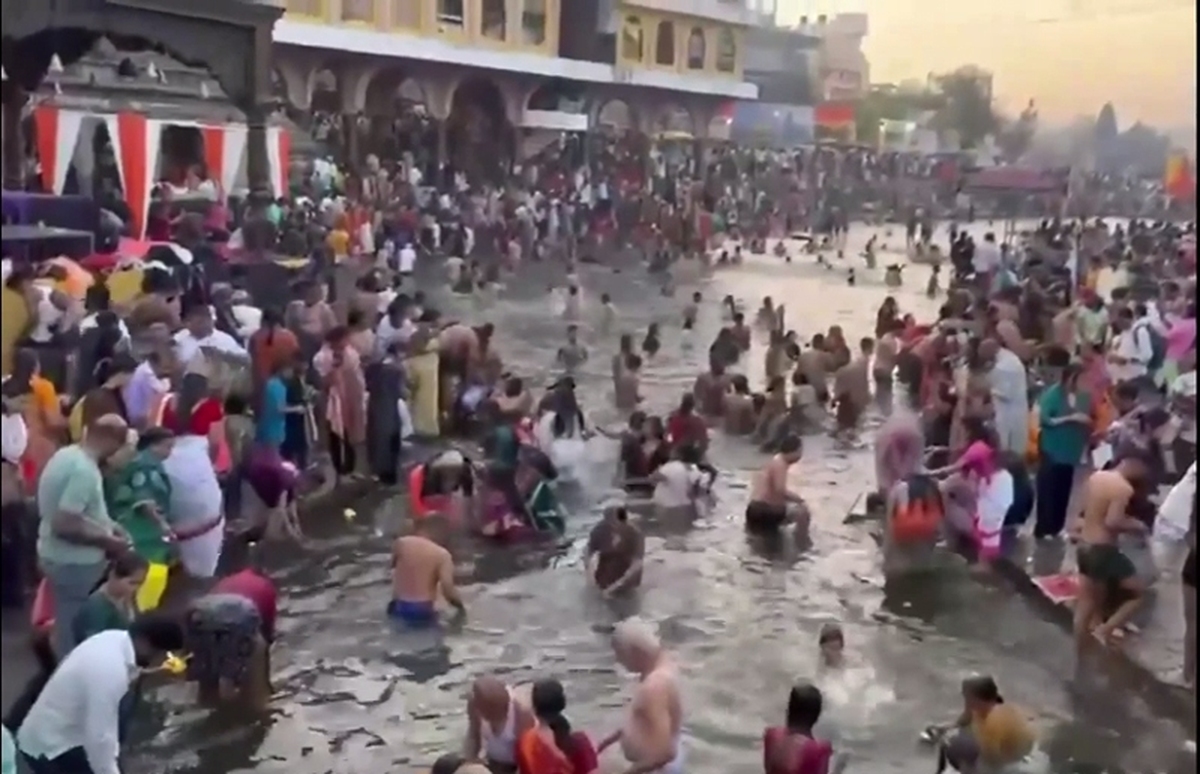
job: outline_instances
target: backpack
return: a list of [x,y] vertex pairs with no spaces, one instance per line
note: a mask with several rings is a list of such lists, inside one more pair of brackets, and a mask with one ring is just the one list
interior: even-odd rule
[[940,534],[944,517],[944,508],[940,491],[936,481],[927,475],[917,474],[905,480],[908,491],[907,503],[902,507],[897,508],[891,516],[891,536],[896,544],[926,543],[934,541]]
[[1147,364],[1148,373],[1152,375],[1158,372],[1162,367],[1165,361],[1166,347],[1166,339],[1156,328],[1148,323],[1140,323],[1135,330],[1134,336],[1138,336],[1136,329],[1144,330],[1148,335],[1151,348],[1151,356]]

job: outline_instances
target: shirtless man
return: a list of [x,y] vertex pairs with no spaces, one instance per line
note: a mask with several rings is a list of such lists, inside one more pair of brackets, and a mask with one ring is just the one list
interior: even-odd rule
[[860,343],[860,355],[837,370],[834,380],[834,389],[836,405],[837,434],[850,437],[856,429],[860,417],[870,400],[869,366],[874,349],[874,341],[870,338],[864,338]]
[[644,538],[640,530],[630,522],[626,508],[621,505],[606,507],[603,519],[592,529],[587,542],[584,564],[588,577],[601,592],[606,597],[635,589],[641,584],[644,549]]
[[619,741],[626,760],[631,764],[623,774],[682,774],[684,757],[681,742],[682,709],[677,668],[653,633],[641,623],[627,620],[617,625],[613,640],[614,653],[619,663],[639,677],[639,682],[629,703],[623,728],[602,741],[598,747],[598,754]]
[[710,363],[710,367],[708,371],[699,375],[694,384],[692,393],[701,413],[706,416],[717,417],[721,416],[725,405],[725,396],[729,383],[729,378],[725,372],[725,365],[715,360]]
[[516,772],[516,744],[523,733],[537,724],[527,702],[517,698],[516,690],[494,676],[483,676],[474,680],[467,703],[468,728],[464,752],[469,759],[486,761],[491,772]]
[[569,373],[574,373],[588,358],[588,352],[586,348],[578,339],[578,325],[572,324],[567,326],[567,340],[564,346],[560,347],[556,355],[557,362]]
[[449,551],[437,542],[436,537],[444,531],[444,523],[439,516],[428,516],[415,522],[413,533],[396,538],[392,551],[393,578],[392,583],[392,598],[388,605],[388,615],[413,627],[434,625],[438,619],[436,605],[439,595],[455,608],[458,616],[465,616],[465,606],[455,584],[453,559]]
[[754,402],[751,395],[749,384],[745,376],[741,375],[734,375],[731,380],[732,392],[725,395],[723,412],[725,432],[730,435],[747,435],[754,431],[756,425]]
[[801,459],[802,446],[799,436],[791,435],[784,438],[778,451],[753,478],[749,501],[745,513],[745,525],[748,530],[770,532],[778,530],[792,517],[796,518],[798,535],[807,530],[807,509],[803,498],[789,489],[787,483],[787,470]]
[[872,375],[875,383],[877,396],[885,407],[890,407],[890,402],[894,381],[893,373],[895,369],[900,349],[900,341],[899,334],[903,329],[903,323],[897,320],[891,323],[876,343],[874,351],[874,361],[872,369]]
[[817,333],[813,338],[810,348],[802,351],[798,356],[796,364],[796,369],[805,375],[808,382],[816,390],[818,402],[823,406],[828,403],[827,370],[827,355],[824,351],[824,336]]
[[643,361],[639,355],[631,353],[624,356],[625,360],[624,366],[615,377],[614,384],[615,401],[617,409],[630,410],[636,408],[642,399],[640,395],[640,370]]
[[[1094,634],[1102,643],[1111,644],[1116,631],[1128,621],[1139,605],[1145,589],[1131,560],[1118,549],[1117,538],[1121,532],[1146,533],[1146,524],[1126,514],[1137,484],[1145,479],[1151,468],[1148,452],[1134,448],[1111,469],[1098,471],[1090,476],[1084,486],[1081,523],[1076,525],[1080,541],[1077,548],[1080,588],[1074,612],[1074,630],[1077,652],[1081,656],[1089,634]],[[1102,620],[1105,610],[1114,606],[1115,610],[1107,620]]]

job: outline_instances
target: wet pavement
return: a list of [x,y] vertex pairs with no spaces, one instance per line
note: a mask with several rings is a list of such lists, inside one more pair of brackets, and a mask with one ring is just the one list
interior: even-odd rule
[[[791,477],[813,507],[812,547],[805,552],[748,540],[740,524],[749,475],[763,458],[746,443],[717,436],[711,458],[722,471],[715,511],[689,525],[648,524],[646,580],[638,599],[614,606],[589,593],[578,560],[581,541],[611,490],[616,454],[614,441],[591,440],[586,478],[565,497],[572,510],[568,545],[545,548],[489,549],[468,543],[458,546],[469,616],[463,626],[436,634],[395,631],[384,616],[389,587],[389,539],[403,519],[403,497],[388,498],[349,521],[332,512],[311,529],[319,538],[311,551],[280,558],[281,637],[272,654],[276,695],[268,720],[213,716],[194,707],[190,688],[175,685],[156,692],[146,727],[155,734],[134,746],[128,774],[400,774],[422,770],[440,753],[459,748],[465,731],[464,696],[470,679],[487,671],[517,683],[550,674],[564,681],[572,723],[598,737],[615,729],[632,680],[615,668],[607,636],[618,619],[634,613],[654,622],[683,667],[688,772],[719,774],[761,772],[760,739],[763,725],[782,722],[789,684],[800,678],[814,678],[827,695],[827,715],[841,748],[854,755],[850,771],[929,773],[935,760],[916,740],[926,723],[947,721],[960,710],[959,683],[967,673],[991,672],[1008,698],[1035,716],[1054,772],[1143,772],[1175,770],[1184,732],[1105,671],[1075,687],[1070,640],[1061,628],[1001,580],[981,584],[952,561],[940,572],[901,584],[884,584],[873,542],[863,527],[842,524],[874,477],[869,447],[847,448],[813,437]],[[787,325],[806,339],[833,324],[843,325],[851,342],[872,332],[875,310],[885,294],[881,271],[867,272],[857,257],[858,285],[802,256],[789,265],[769,256],[749,256],[744,266],[719,271],[697,285],[708,301],[692,351],[682,351],[678,311],[693,288],[684,284],[667,300],[632,262],[619,269],[584,265],[585,308],[608,291],[620,310],[620,328],[641,335],[650,321],[664,323],[663,350],[643,371],[643,393],[651,410],[666,413],[690,385],[721,322],[715,302],[728,293],[741,299],[750,315],[765,294],[787,304]],[[561,280],[561,269],[533,265],[486,310],[466,298],[445,301],[446,310],[498,323],[497,345],[515,370],[540,385],[549,381],[565,322],[550,316],[546,282]],[[604,340],[588,335],[591,358],[578,377],[590,420],[614,428],[621,419],[610,407],[609,358],[616,346],[616,332]],[[816,632],[831,620],[843,626],[854,665],[839,675],[819,673]],[[898,294],[903,308],[930,316],[936,304],[921,297],[928,271],[914,266]],[[740,366],[756,384],[762,376],[762,335]],[[860,227],[845,254],[853,256],[870,231]],[[623,770],[610,752],[601,771]],[[902,228],[882,240],[902,245]]]

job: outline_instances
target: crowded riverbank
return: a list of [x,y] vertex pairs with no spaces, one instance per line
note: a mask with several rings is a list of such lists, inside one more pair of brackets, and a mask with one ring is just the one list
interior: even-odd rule
[[[980,583],[956,566],[913,584],[884,584],[874,543],[863,530],[841,524],[870,480],[869,433],[860,448],[846,448],[819,436],[807,440],[806,454],[791,476],[813,505],[812,547],[804,552],[747,539],[740,523],[748,477],[762,457],[741,441],[716,436],[710,453],[721,469],[715,511],[686,528],[648,525],[646,580],[637,601],[610,606],[591,596],[573,551],[464,547],[463,583],[470,613],[462,627],[441,633],[396,633],[384,621],[390,536],[403,519],[402,495],[348,521],[327,513],[316,546],[279,570],[282,636],[275,650],[276,712],[267,720],[214,734],[207,714],[191,709],[184,687],[163,689],[154,700],[167,713],[166,729],[134,749],[134,771],[206,772],[324,772],[342,766],[416,771],[461,740],[465,686],[479,672],[502,673],[513,683],[553,672],[568,688],[573,723],[601,735],[614,723],[628,682],[612,665],[606,633],[616,619],[634,612],[658,624],[666,645],[683,664],[689,761],[696,771],[755,772],[760,729],[783,712],[784,686],[801,677],[814,677],[826,692],[840,743],[873,772],[923,770],[933,760],[914,743],[920,728],[957,712],[959,681],[968,672],[990,672],[1011,698],[1037,715],[1055,771],[1086,770],[1087,765],[1138,772],[1171,765],[1183,733],[1171,720],[1158,718],[1103,679],[1083,690],[1070,685],[1073,659],[1068,636],[1004,586]],[[801,257],[788,266],[762,255],[707,279],[698,288],[712,302],[731,294],[750,305],[766,294],[786,301],[789,326],[806,333],[841,324],[851,337],[868,332],[869,314],[889,290],[866,271],[851,288],[842,273]],[[475,299],[446,297],[446,309],[495,321],[504,334],[496,341],[507,363],[550,380],[550,354],[563,336],[563,322],[547,312],[544,287],[560,281],[560,267],[525,266],[492,307],[474,311]],[[668,323],[679,314],[631,260],[623,266],[584,266],[580,272],[589,302],[608,292],[621,312],[622,327],[635,334],[653,321]],[[702,365],[703,346],[687,354],[669,327],[661,354],[641,379],[649,408],[669,410]],[[567,495],[569,535],[584,536],[609,489],[616,449],[595,439],[580,491]],[[606,358],[614,343],[604,339],[577,378],[585,409],[595,423],[616,423],[608,408]],[[815,634],[829,621],[842,625],[854,667],[838,677],[820,674]],[[933,313],[918,273],[897,294],[905,311]],[[723,322],[708,304],[698,323],[701,342]],[[759,336],[745,362],[761,362]],[[419,280],[432,289],[435,270]],[[675,299],[693,288],[680,284]]]

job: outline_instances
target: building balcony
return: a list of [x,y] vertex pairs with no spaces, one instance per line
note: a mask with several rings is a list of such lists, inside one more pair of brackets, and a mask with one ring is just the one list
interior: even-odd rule
[[623,11],[636,12],[640,10],[686,17],[737,26],[753,26],[757,24],[759,16],[748,0],[621,0],[618,4]]
[[285,3],[285,21],[331,26],[350,27],[411,37],[435,38],[466,47],[499,49],[554,56],[558,55],[560,12],[560,0],[274,0]]

